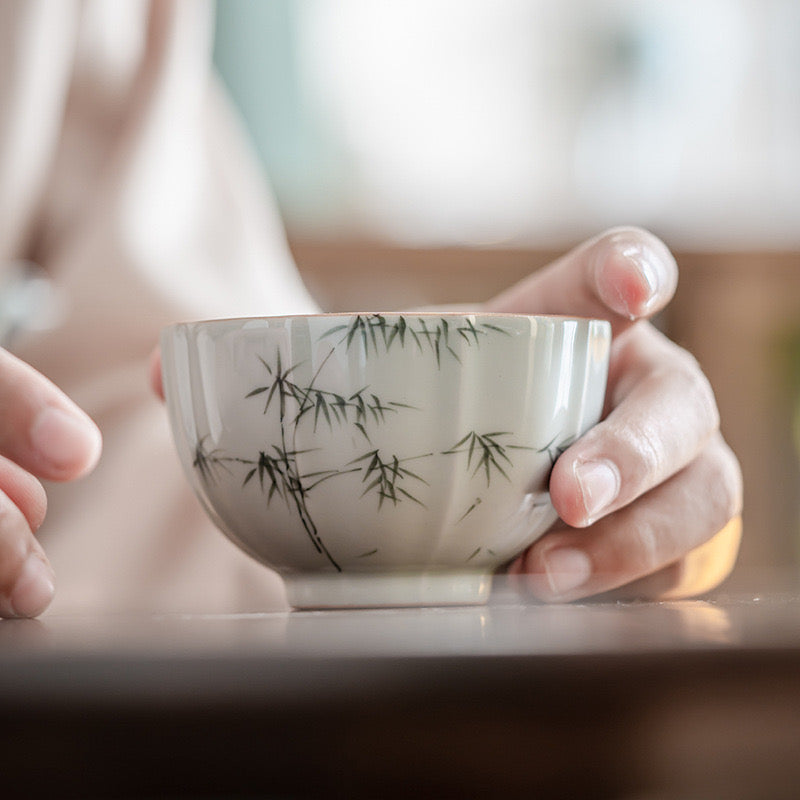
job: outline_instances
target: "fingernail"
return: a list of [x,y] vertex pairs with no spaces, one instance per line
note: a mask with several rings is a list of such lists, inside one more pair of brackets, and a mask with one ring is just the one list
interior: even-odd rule
[[598,254],[595,268],[601,297],[610,308],[632,320],[647,315],[658,301],[666,267],[663,256],[651,245],[626,233],[621,233],[612,237]]
[[13,588],[9,600],[13,613],[20,617],[32,617],[36,616],[45,610],[52,600],[55,592],[52,572],[48,566],[41,558],[32,553],[28,557]]
[[620,484],[619,474],[615,465],[605,459],[596,461],[576,462],[573,469],[575,478],[580,490],[585,510],[585,524],[589,525],[615,500],[619,492]]
[[[645,290],[638,301],[638,306],[636,310],[640,315],[647,312],[657,298],[660,285],[660,267],[658,263],[658,256],[647,247],[637,243],[622,248],[622,255],[628,259],[641,278],[642,286]],[[634,310],[629,308],[629,312]]]
[[592,564],[586,553],[580,549],[569,547],[560,547],[548,551],[543,558],[543,562],[547,579],[553,595],[558,596],[564,595],[584,584],[592,574]]
[[101,446],[100,434],[94,424],[78,415],[50,406],[41,411],[31,427],[30,435],[33,445],[49,463],[58,469],[73,469],[77,467],[86,468],[93,465],[98,458]]

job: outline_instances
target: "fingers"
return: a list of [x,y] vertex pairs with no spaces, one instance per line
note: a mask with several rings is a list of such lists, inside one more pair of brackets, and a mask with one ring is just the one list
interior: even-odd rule
[[736,562],[742,535],[742,519],[737,515],[708,541],[691,551],[681,559],[654,573],[603,595],[603,599],[612,600],[642,599],[663,600],[678,600],[705,594],[718,586],[731,574]]
[[62,481],[77,478],[91,470],[99,457],[101,446],[100,432],[91,419],[49,381],[29,366],[4,350],[0,350],[0,453],[35,475],[49,480]]
[[667,247],[652,234],[637,228],[617,228],[603,234],[573,250],[549,266],[535,273],[488,302],[486,306],[487,311],[536,314],[559,314],[607,319],[612,325],[614,336],[626,330],[635,320],[652,316],[669,303],[677,284],[677,265]]
[[677,284],[677,265],[666,247],[653,235],[636,228],[617,228],[587,242],[487,303],[487,311],[575,315],[608,319],[614,334],[604,419],[564,453],[555,464],[550,481],[550,496],[565,525],[547,534],[512,565],[510,573],[521,575],[535,595],[545,600],[571,600],[624,588],[653,595],[700,590],[719,581],[731,570],[740,539],[734,534],[717,535],[741,510],[741,476],[738,463],[718,432],[719,416],[711,387],[693,358],[646,324],[634,324],[657,313],[670,301]]
[[53,572],[34,534],[44,514],[44,492],[34,479],[9,462],[3,461],[0,465],[0,480],[5,480],[10,487],[8,493],[0,491],[0,617],[33,617],[44,611],[51,601],[54,593],[54,583]]
[[550,482],[551,499],[565,525],[547,534],[513,565],[512,572],[525,573],[528,588],[543,600],[572,600],[619,589],[646,596],[676,596],[716,584],[731,570],[738,547],[738,535],[728,533],[706,548],[705,544],[741,513],[742,481],[738,462],[718,431],[719,417],[711,388],[694,359],[647,324],[634,327],[614,342],[609,377],[608,415],[561,456],[554,466]]
[[[658,584],[655,576],[707,542],[741,512],[741,475],[737,460],[718,433],[698,457],[682,470],[652,490],[638,501],[622,508],[585,529],[565,528],[554,530],[530,548],[510,569],[510,574],[523,575],[526,587],[541,599],[548,601],[567,601],[599,594],[653,575],[652,591]],[[722,542],[727,548],[738,547],[738,539],[730,535]],[[733,564],[735,552],[722,560],[723,572]]]
[[54,385],[30,367],[4,350],[0,350],[0,617],[26,617],[38,615],[50,604],[54,591],[53,572],[34,534],[42,522],[46,508],[46,495],[36,476],[52,480],[68,480],[79,477],[91,469],[99,457],[101,446],[100,432],[91,420]]
[[37,531],[44,519],[47,505],[47,498],[42,484],[32,475],[8,459],[0,456],[0,487],[10,501],[18,508],[29,528],[33,532]]
[[627,505],[690,463],[718,429],[719,415],[711,387],[693,358],[649,325],[639,327],[615,345],[609,382],[610,413],[559,458],[554,467],[550,482],[551,499],[562,520],[574,527],[586,527],[599,518]]

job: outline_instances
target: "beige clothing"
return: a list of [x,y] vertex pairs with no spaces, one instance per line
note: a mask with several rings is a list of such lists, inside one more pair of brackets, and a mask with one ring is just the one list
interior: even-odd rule
[[211,7],[202,0],[2,0],[0,7],[0,265],[22,257],[37,262],[51,274],[65,304],[63,317],[54,330],[26,336],[14,351],[58,384],[95,419],[104,434],[104,453],[96,472],[76,483],[48,487],[49,512],[40,534],[57,574],[57,595],[49,613],[92,610],[227,611],[275,608],[285,603],[279,579],[240,553],[206,519],[186,485],[171,445],[165,411],[149,391],[146,367],[162,326],[178,319],[313,311],[315,306],[296,274],[279,222],[238,123],[210,71]]

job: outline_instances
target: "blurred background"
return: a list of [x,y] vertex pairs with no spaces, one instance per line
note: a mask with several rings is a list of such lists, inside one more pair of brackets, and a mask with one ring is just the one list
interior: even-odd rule
[[286,223],[295,259],[312,291],[329,310],[385,310],[419,304],[483,299],[587,237],[616,224],[641,224],[659,234],[676,253],[682,271],[678,296],[658,324],[698,357],[716,389],[725,433],[741,460],[745,476],[745,536],[740,563],[745,568],[800,565],[800,472],[797,455],[800,382],[800,4],[793,0],[401,0],[219,0],[214,59],[251,135]]

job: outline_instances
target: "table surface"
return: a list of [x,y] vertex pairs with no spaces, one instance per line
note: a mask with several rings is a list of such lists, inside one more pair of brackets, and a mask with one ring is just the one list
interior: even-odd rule
[[[724,588],[704,599],[660,602],[592,602],[550,605],[538,603],[498,577],[488,604],[473,606],[298,611],[232,614],[131,613],[127,614],[46,615],[39,620],[0,620],[0,696],[10,689],[14,663],[21,660],[41,670],[54,669],[65,658],[74,666],[122,661],[168,661],[176,669],[199,658],[217,658],[227,662],[335,659],[396,660],[411,657],[450,657],[468,661],[481,658],[562,656],[577,659],[594,656],[790,649],[800,648],[800,576],[771,576],[768,582],[753,582],[753,587]],[[136,675],[115,674],[121,686]]]
[[800,583],[795,576],[770,577],[768,590],[726,589],[700,601],[536,605],[500,582],[484,607],[348,610],[230,615],[145,615],[47,616],[37,621],[0,622],[0,718],[9,720],[0,736],[0,764],[9,780],[29,781],[36,768],[44,791],[57,787],[61,796],[317,796],[443,796],[524,796],[535,790],[547,796],[656,796],[795,797],[800,773]]

